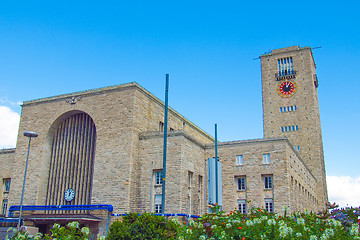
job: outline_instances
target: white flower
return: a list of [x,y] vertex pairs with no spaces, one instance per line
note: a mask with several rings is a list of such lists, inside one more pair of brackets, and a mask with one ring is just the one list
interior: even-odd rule
[[262,221],[258,218],[254,218],[256,219],[253,219],[253,223],[256,224],[260,224],[261,222]]
[[230,228],[232,225],[229,223],[227,223],[226,226],[226,228]]
[[79,223],[75,221],[74,221],[70,223],[68,223],[69,228],[70,227],[79,228]]
[[302,237],[302,233],[296,233],[296,237]]
[[247,220],[246,223],[247,226],[251,226],[255,224],[250,220]]
[[300,225],[305,225],[305,220],[302,218],[298,218],[297,220],[297,224]]
[[358,236],[359,234],[358,229],[358,225],[357,224],[353,224],[350,230],[350,235],[354,236]]
[[205,240],[206,238],[206,236],[205,235],[201,235],[199,238],[199,240]]
[[281,226],[279,227],[280,235],[280,236],[284,238],[285,237],[290,234],[292,234],[293,230],[291,227]]
[[82,233],[86,235],[87,235],[91,232],[90,231],[88,227],[83,227],[81,230]]
[[317,237],[315,235],[311,235],[309,240],[317,240]]
[[270,219],[267,221],[268,225],[276,225],[276,220],[274,219]]
[[173,218],[169,220],[173,222],[175,222],[173,223],[179,224],[179,222],[177,218]]
[[54,230],[55,229],[59,229],[60,228],[60,224],[56,223],[53,225]]
[[330,219],[326,222],[331,226],[336,227],[340,227],[341,226],[341,222],[337,220],[333,219]]

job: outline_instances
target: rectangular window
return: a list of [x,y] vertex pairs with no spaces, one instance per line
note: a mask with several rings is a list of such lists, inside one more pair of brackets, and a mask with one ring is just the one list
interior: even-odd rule
[[285,126],[285,132],[287,132],[287,126]]
[[289,107],[291,108],[291,111],[293,111],[293,106]]
[[297,106],[295,104],[294,106],[295,112],[297,110]]
[[267,189],[272,189],[273,187],[273,177],[271,176],[264,176],[264,188]]
[[193,172],[188,171],[188,188],[191,188],[192,184]]
[[164,123],[160,121],[159,124],[159,131],[162,132],[164,131]]
[[243,165],[244,163],[243,155],[237,155],[236,158],[236,165]]
[[270,164],[271,160],[270,159],[270,155],[268,152],[267,154],[263,154],[263,164]]
[[237,190],[246,190],[246,177],[239,177],[235,180],[237,180]]
[[155,184],[157,185],[161,185],[163,181],[163,176],[162,171],[159,171],[155,172]]
[[297,132],[298,130],[298,125],[295,126],[296,130]]
[[162,195],[155,195],[155,213],[161,213],[161,209]]
[[284,127],[281,127],[281,131],[284,132]]
[[278,68],[279,76],[285,76],[289,75],[294,74],[293,66],[293,62],[292,57],[288,57],[286,58],[278,59]]
[[289,106],[287,106],[287,111],[290,111]]
[[273,199],[265,199],[265,210],[269,212],[269,213],[273,213],[274,212],[273,203]]
[[5,215],[6,215],[8,203],[8,199],[3,199],[2,206],[2,214]]
[[4,184],[4,192],[9,192],[10,191],[10,187],[11,179],[10,178],[6,178],[3,180]]
[[295,126],[292,126],[292,131],[295,131]]
[[283,112],[283,108],[281,106],[280,108],[280,112]]
[[247,207],[246,200],[240,199],[238,201],[238,208],[239,212],[243,213],[241,214],[246,214],[247,212]]

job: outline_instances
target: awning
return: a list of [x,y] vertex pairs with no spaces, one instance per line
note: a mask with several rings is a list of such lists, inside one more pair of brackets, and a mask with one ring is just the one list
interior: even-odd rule
[[[22,207],[22,211],[35,211],[39,210],[52,211],[62,211],[83,210],[108,210],[109,213],[113,211],[113,206],[108,204],[100,204],[96,205],[23,205]],[[20,206],[16,205],[18,206],[11,206],[9,210],[9,217],[13,217],[14,212],[16,211],[20,211]]]

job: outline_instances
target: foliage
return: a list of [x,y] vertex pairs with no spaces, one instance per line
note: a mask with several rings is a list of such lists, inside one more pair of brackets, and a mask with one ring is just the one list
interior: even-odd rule
[[273,239],[308,239],[313,240],[336,239],[346,240],[355,239],[360,239],[357,224],[352,224],[349,229],[346,229],[341,222],[332,218],[328,219],[320,219],[316,214],[309,212],[293,214],[288,216],[271,213],[259,208],[252,208],[249,215],[244,215],[237,211],[233,211],[228,214],[222,211],[212,211],[212,213],[203,215],[200,219],[191,221],[185,225],[179,233],[179,239],[232,239],[247,240],[254,239],[258,240]]
[[48,240],[52,239],[71,240],[85,240],[89,239],[89,232],[90,234],[89,228],[86,227],[80,228],[79,223],[74,221],[75,222],[68,223],[67,226],[62,226],[62,228],[59,224],[55,223],[50,231],[52,231],[50,235],[46,234],[44,238],[44,239]]
[[176,220],[169,220],[164,217],[160,216],[151,215],[150,213],[147,213],[140,215],[133,213],[131,213],[123,217],[122,221],[116,221],[110,226],[108,235],[106,239],[122,239],[126,240],[137,239],[176,239],[177,233],[179,229],[180,225]]
[[353,224],[357,223],[358,222],[358,218],[360,215],[360,211],[359,207],[353,208],[355,207],[337,208],[339,206],[335,206],[331,211],[330,214],[331,214],[330,218],[340,221],[345,228],[349,230]]
[[[16,228],[9,228],[6,232],[13,231],[14,234],[13,235],[10,239],[13,240],[40,240],[42,236],[42,235],[43,234],[39,233],[34,236],[29,235],[29,233],[25,231],[17,231]],[[8,236],[7,234],[6,239],[8,239],[9,234]]]
[[[244,215],[237,211],[233,211],[227,214],[220,210],[220,206],[211,206],[211,213],[203,215],[201,218],[187,222],[181,223],[176,219],[171,219],[146,213],[141,215],[134,213],[129,214],[123,217],[122,221],[117,221],[112,224],[109,229],[107,240],[157,239],[202,240],[210,239],[259,240],[285,239],[322,240],[345,240],[360,239],[359,232],[359,227],[357,222],[360,215],[360,209],[351,207],[345,208],[337,208],[336,204],[332,204],[330,212],[317,214],[310,212],[299,213],[288,215],[285,207],[283,215],[268,212],[259,208],[251,208],[248,214]],[[84,240],[89,238],[89,230],[86,226],[81,229],[78,222],[72,222],[67,225],[62,227],[58,224],[54,224],[49,235],[45,235],[43,239],[59,239],[63,240],[70,239],[75,239]],[[41,240],[41,234],[34,236],[30,236],[27,232],[17,231],[13,229],[14,233],[13,240],[27,239]],[[105,240],[103,236],[101,239]]]

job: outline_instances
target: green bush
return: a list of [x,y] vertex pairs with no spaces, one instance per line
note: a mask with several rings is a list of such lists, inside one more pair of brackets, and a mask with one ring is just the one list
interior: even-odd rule
[[122,221],[117,221],[112,224],[109,229],[108,235],[106,239],[116,240],[121,239],[126,240],[139,239],[137,240],[146,239],[176,239],[178,230],[180,225],[177,222],[177,220],[169,220],[164,217],[152,215],[149,213],[147,213],[140,215],[133,213],[131,213],[123,217]]
[[357,224],[352,224],[349,228],[345,228],[340,221],[330,218],[322,219],[316,214],[309,212],[292,214],[288,216],[286,214],[282,215],[271,213],[259,208],[252,208],[249,215],[244,215],[237,211],[226,214],[222,211],[213,211],[213,213],[203,215],[200,219],[191,221],[179,231],[179,239],[204,240],[209,239],[213,240],[221,239],[254,240],[292,239],[313,240],[349,240],[360,239]]
[[74,221],[75,222],[68,223],[67,226],[60,226],[59,224],[55,223],[50,231],[52,231],[50,235],[46,234],[44,237],[45,240],[59,239],[64,240],[85,240],[89,239],[89,232],[90,234],[89,228],[86,227],[80,228],[80,224],[78,222]]

